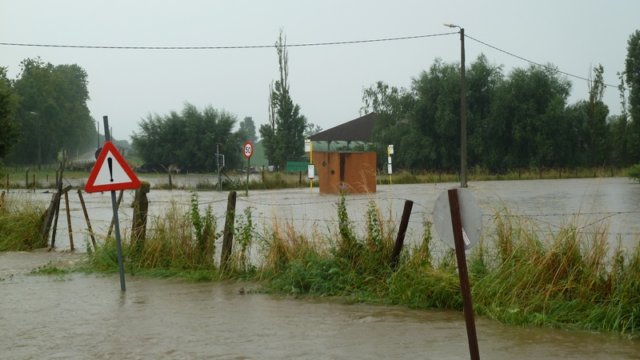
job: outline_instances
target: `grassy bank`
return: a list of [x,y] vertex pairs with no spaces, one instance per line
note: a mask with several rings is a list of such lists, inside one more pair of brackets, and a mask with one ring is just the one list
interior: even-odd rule
[[[221,270],[216,242],[221,236],[221,229],[217,229],[211,208],[199,210],[198,197],[194,194],[189,208],[172,205],[163,216],[150,219],[146,241],[140,242],[124,241],[126,273],[162,277],[177,277],[198,281],[233,279],[257,281],[264,292],[308,296],[337,297],[344,301],[400,305],[422,309],[462,309],[454,252],[434,254],[430,224],[425,221],[421,238],[413,241],[416,245],[405,249],[396,268],[391,266],[391,254],[397,228],[394,222],[382,214],[373,201],[364,214],[364,231],[356,231],[354,221],[348,217],[346,198],[341,197],[337,205],[337,223],[334,228],[302,234],[288,221],[277,220],[260,228],[254,222],[250,208],[236,216],[234,248],[227,266]],[[542,238],[534,228],[520,217],[511,217],[506,210],[495,213],[493,230],[467,255],[474,305],[478,314],[510,324],[544,326],[612,332],[635,338],[640,337],[640,249],[609,248],[606,228],[585,234],[570,224]],[[105,272],[117,272],[116,248],[112,239],[88,254],[88,260],[77,270]],[[37,223],[23,223],[22,228],[33,228]]]
[[[213,258],[216,229],[202,230],[211,212],[197,213],[197,198],[188,212],[174,206],[165,216],[154,220],[151,235],[143,247],[136,249],[128,243],[125,247],[128,271],[155,276],[175,276],[195,280],[237,279],[259,281],[264,292],[309,296],[338,297],[346,301],[401,305],[423,309],[462,309],[455,259],[452,252],[437,256],[433,255],[430,223],[426,223],[418,246],[405,250],[396,270],[389,264],[396,228],[390,220],[383,217],[375,203],[370,203],[365,216],[366,229],[364,235],[358,236],[347,214],[345,198],[341,198],[338,208],[338,225],[327,234],[316,231],[311,234],[300,234],[290,223],[277,221],[260,231],[254,225],[249,211],[237,217],[234,250],[228,267],[222,270]],[[633,249],[608,249],[609,240],[605,230],[586,236],[569,225],[546,238],[539,238],[533,228],[503,212],[495,215],[495,232],[487,237],[468,256],[474,303],[478,314],[510,324],[544,326],[614,332],[637,338],[640,334],[640,246]],[[117,271],[114,242],[109,242],[90,255],[89,269],[101,271]]]

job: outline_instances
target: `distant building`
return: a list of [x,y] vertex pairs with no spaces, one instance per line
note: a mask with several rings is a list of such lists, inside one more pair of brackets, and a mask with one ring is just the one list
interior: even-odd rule
[[367,151],[371,144],[374,125],[377,117],[377,113],[370,113],[363,116],[313,135],[309,138],[312,142],[312,151],[310,155],[319,183],[321,193],[336,194],[342,191],[349,193],[371,193],[376,192],[376,178],[377,160],[375,151]]

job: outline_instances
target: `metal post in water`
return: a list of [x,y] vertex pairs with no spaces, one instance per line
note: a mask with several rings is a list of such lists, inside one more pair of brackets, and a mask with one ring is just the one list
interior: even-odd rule
[[[126,289],[123,262],[122,248],[118,215],[118,206],[116,198],[116,194],[115,190],[111,190],[111,196],[113,213],[113,217],[115,228],[116,245],[119,274],[121,289],[122,293],[126,291]],[[105,131],[105,141],[111,141],[108,121],[108,116],[103,116],[104,127]]]

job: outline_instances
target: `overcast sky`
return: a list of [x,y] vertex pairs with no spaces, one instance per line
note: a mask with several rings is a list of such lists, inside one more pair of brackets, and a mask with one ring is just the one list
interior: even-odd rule
[[[605,83],[618,85],[616,72],[623,71],[627,40],[631,33],[640,28],[640,0],[439,1],[411,0],[378,1],[316,0],[227,1],[165,0],[140,1],[132,0],[89,1],[85,0],[0,0],[0,42],[13,43],[111,46],[210,46],[273,45],[282,28],[290,44],[361,40],[445,33],[453,31],[442,24],[453,23],[464,27],[467,35],[519,56],[541,63],[553,63],[562,71],[588,78],[592,67],[600,63],[605,67]],[[164,114],[182,109],[186,101],[201,109],[206,105],[235,114],[239,120],[251,115],[257,126],[268,121],[267,104],[269,84],[278,77],[277,55],[273,48],[224,50],[112,50],[0,46],[0,66],[9,67],[9,77],[16,78],[22,59],[38,57],[53,64],[78,64],[88,72],[91,115],[97,120],[108,114],[115,138],[124,140],[139,130],[138,123],[149,114]],[[309,121],[327,129],[359,116],[363,89],[380,80],[394,86],[409,88],[412,79],[431,66],[437,57],[449,62],[460,62],[459,35],[453,35],[361,44],[289,48],[290,94]],[[526,68],[528,63],[466,38],[467,66],[483,52],[491,63],[504,66],[505,75],[515,67]],[[583,80],[569,78],[573,84],[570,103],[587,98],[587,84]],[[604,95],[612,114],[620,114],[618,89],[608,88]]]

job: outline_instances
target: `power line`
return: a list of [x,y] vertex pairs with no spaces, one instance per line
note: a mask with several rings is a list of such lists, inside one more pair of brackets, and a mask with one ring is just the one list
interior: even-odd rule
[[[51,48],[91,49],[128,50],[226,50],[249,49],[257,49],[272,48],[276,45],[241,45],[219,46],[116,46],[92,45],[47,44],[23,43],[0,42],[0,45],[5,46],[28,47]],[[380,42],[386,42],[406,40],[411,40],[424,38],[444,36],[458,34],[457,32],[448,32],[444,33],[440,33],[420,35],[359,40],[325,42],[307,43],[287,44],[286,47],[305,47],[328,46],[343,45],[360,44]]]
[[[560,70],[551,66],[542,64],[513,53],[502,49],[473,37],[466,34],[465,33],[465,37],[495,50],[516,58],[529,63],[533,65],[541,67],[571,77],[591,83],[594,80],[581,76],[580,76],[566,72]],[[610,84],[603,83],[604,86],[609,87],[617,88],[619,86]]]
[[[118,50],[167,50],[171,51],[194,50],[232,50],[263,49],[272,48],[276,45],[240,45],[218,46],[123,46],[117,45],[113,46],[103,45],[81,45],[59,44],[20,43],[4,42],[0,42],[0,46],[48,48],[83,49]],[[408,36],[358,40],[302,43],[288,44],[285,47],[308,47],[331,46],[362,44],[381,42],[388,42],[410,40],[459,34],[459,32],[446,32],[444,33],[438,33]],[[566,72],[552,66],[542,64],[498,47],[473,37],[465,33],[465,37],[497,51],[539,67],[540,67],[577,79],[588,82],[594,81],[585,77]],[[606,83],[602,84],[607,87],[617,88],[619,86]]]

